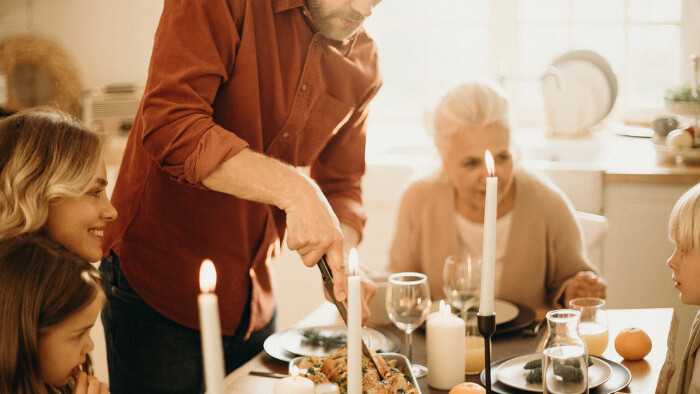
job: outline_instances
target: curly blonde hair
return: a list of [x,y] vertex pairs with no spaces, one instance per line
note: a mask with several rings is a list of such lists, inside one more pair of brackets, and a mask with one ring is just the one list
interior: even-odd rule
[[102,159],[103,140],[101,136],[91,131],[78,120],[67,113],[46,107],[39,107],[18,112],[0,121],[0,240],[20,234],[38,232],[47,220],[50,203],[66,197],[76,197],[85,194],[93,183],[97,175],[97,169]]

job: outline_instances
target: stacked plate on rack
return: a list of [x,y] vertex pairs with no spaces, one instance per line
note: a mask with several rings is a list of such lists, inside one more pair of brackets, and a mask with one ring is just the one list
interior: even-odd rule
[[609,63],[601,56],[595,52],[588,50],[576,50],[557,57],[552,63],[542,79],[544,100],[551,133],[556,135],[577,136],[588,134],[593,126],[604,119],[613,108],[617,95],[618,88],[617,79]]

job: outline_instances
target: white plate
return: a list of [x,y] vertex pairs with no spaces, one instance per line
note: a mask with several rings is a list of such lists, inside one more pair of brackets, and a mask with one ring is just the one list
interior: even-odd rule
[[[286,351],[301,356],[314,356],[325,357],[339,347],[326,348],[303,343],[304,336],[302,334],[304,330],[315,330],[326,336],[342,334],[347,334],[347,327],[343,325],[334,325],[332,326],[306,327],[292,329],[282,332],[279,339],[282,346]],[[375,329],[363,327],[362,336],[367,347],[371,350],[376,351],[386,344],[386,339],[384,335]]]
[[[518,317],[519,312],[519,308],[514,304],[508,301],[503,300],[499,299],[495,299],[494,304],[494,311],[496,314],[496,323],[497,325],[509,322],[513,320]],[[431,312],[435,312],[439,310],[440,301],[438,300],[437,302],[433,302],[431,306]]]
[[[499,381],[511,387],[532,392],[542,392],[542,383],[527,383],[526,378],[529,371],[523,368],[526,363],[542,357],[542,353],[533,353],[513,358],[501,364],[496,371],[496,375]],[[595,357],[591,357],[593,364],[588,368],[589,389],[597,387],[606,382],[612,375],[612,369],[607,363],[600,359]]]
[[612,109],[616,100],[618,91],[617,80],[616,76],[609,63],[599,54],[593,51],[587,50],[575,50],[566,53],[560,56],[552,62],[552,65],[557,68],[561,65],[570,61],[584,61],[596,66],[607,82],[607,89],[602,89],[599,91],[601,100],[607,102],[607,107],[604,111],[599,113],[600,117],[596,123],[604,118]]

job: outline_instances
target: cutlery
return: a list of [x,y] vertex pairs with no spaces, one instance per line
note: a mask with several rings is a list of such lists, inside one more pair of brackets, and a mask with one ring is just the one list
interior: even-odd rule
[[522,330],[523,335],[530,336],[536,336],[540,329],[544,324],[546,321],[546,319],[542,319],[542,320],[534,322],[533,324],[527,327]]
[[251,375],[265,377],[280,379],[283,378],[290,376],[287,374],[280,373],[274,372],[252,371],[250,371],[249,374]]
[[[333,302],[336,306],[345,324],[347,325],[347,310],[344,304],[336,299],[334,292],[333,276],[324,254],[317,264],[321,272],[324,285]],[[363,339],[361,337],[362,350],[363,354],[368,357],[377,370],[379,376],[383,381],[384,377],[381,370],[372,356]]]

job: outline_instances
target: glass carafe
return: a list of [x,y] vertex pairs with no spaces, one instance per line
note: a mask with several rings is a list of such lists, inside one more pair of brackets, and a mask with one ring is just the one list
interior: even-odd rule
[[546,316],[549,330],[543,346],[543,393],[572,394],[588,393],[588,354],[586,344],[578,330],[580,312],[568,309],[549,311]]

